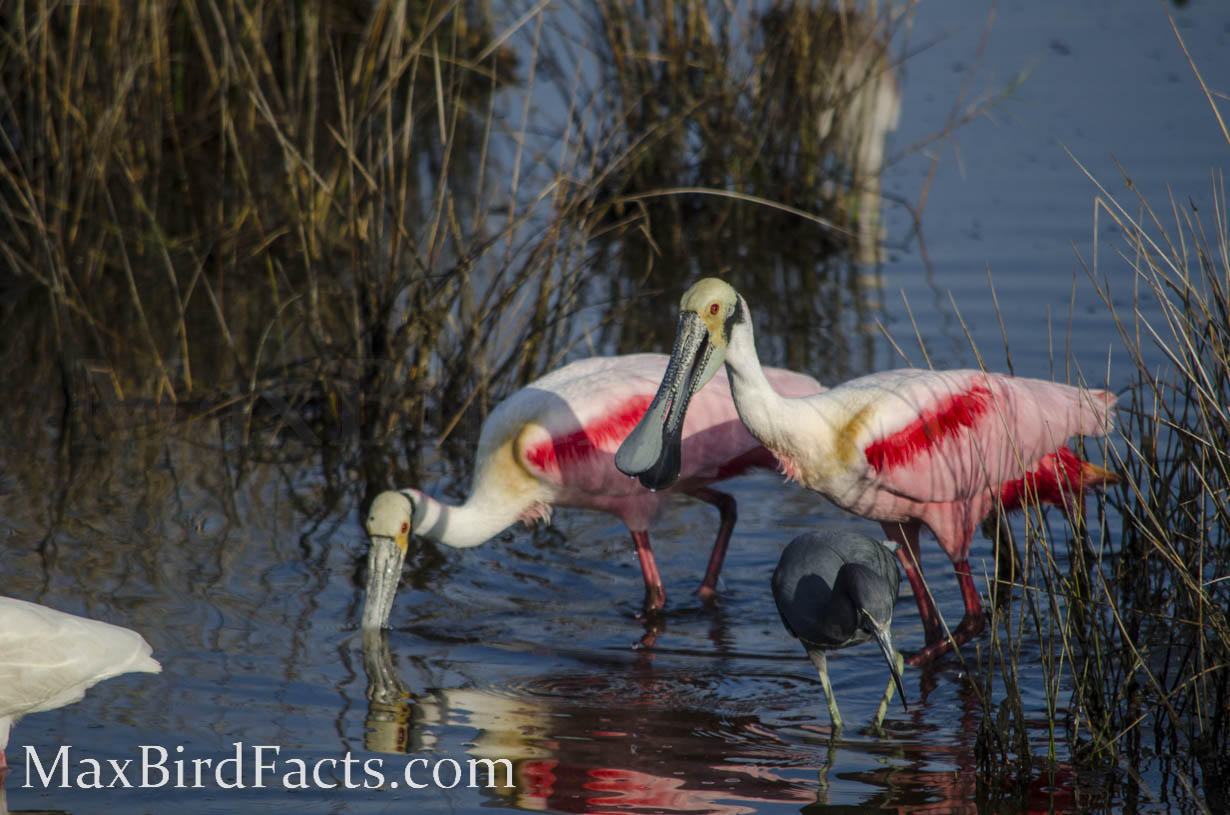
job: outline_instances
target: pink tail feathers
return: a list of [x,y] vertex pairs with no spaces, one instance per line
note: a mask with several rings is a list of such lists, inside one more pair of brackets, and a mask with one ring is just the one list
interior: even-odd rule
[[[1001,483],[999,489],[1001,501],[1007,510],[1021,509],[1026,503],[1035,501],[1061,507],[1070,515],[1083,511],[1085,494],[1099,488],[1119,483],[1121,479],[1116,473],[1082,459],[1064,444],[1039,460],[1023,477]],[[1113,392],[1101,389],[1086,389],[1057,384],[1049,392],[1049,400],[1035,385],[1035,396],[1040,402],[1054,400],[1049,408],[1043,407],[1043,411],[1052,410],[1051,417],[1066,414],[1066,421],[1051,425],[1053,430],[1059,430],[1065,438],[1071,435],[1105,436],[1112,430],[1117,397]]]
[[1109,433],[1114,424],[1114,410],[1118,397],[1112,392],[1100,389],[1096,390],[1078,389],[1078,428],[1074,434],[1094,436],[1103,436]]
[[1084,494],[1098,488],[1119,483],[1121,479],[1116,473],[1083,460],[1065,446],[1039,460],[1034,469],[1021,478],[1000,484],[1000,498],[1006,510],[1021,509],[1027,502],[1036,501],[1064,508],[1069,514],[1084,507]]

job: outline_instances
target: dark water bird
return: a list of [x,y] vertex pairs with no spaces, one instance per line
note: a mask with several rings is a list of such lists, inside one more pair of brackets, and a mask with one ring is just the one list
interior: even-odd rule
[[875,726],[880,726],[894,685],[906,705],[899,672],[904,660],[893,648],[890,628],[893,608],[898,592],[900,577],[893,553],[897,544],[875,540],[865,535],[849,531],[825,530],[799,535],[785,548],[772,577],[772,591],[781,618],[787,630],[801,642],[818,671],[835,732],[842,728],[842,720],[827,673],[826,651],[862,644],[874,638],[886,658],[892,677],[876,717]]
[[[386,626],[410,535],[418,535],[455,548],[476,547],[518,521],[548,520],[553,506],[600,510],[619,517],[630,529],[645,580],[645,609],[652,612],[664,607],[665,592],[650,545],[648,530],[672,495],[688,495],[718,507],[721,521],[700,592],[703,598],[712,595],[737,516],[734,498],[707,485],[757,468],[775,468],[776,460],[740,423],[724,374],[694,394],[694,409],[676,429],[675,446],[687,459],[671,484],[654,491],[618,473],[613,463],[615,451],[643,416],[668,369],[668,357],[660,353],[581,359],[548,374],[505,399],[489,414],[479,434],[471,493],[461,506],[448,505],[414,488],[382,493],[372,502],[366,525],[371,541],[363,629]],[[813,377],[769,367],[763,374],[784,394],[798,396],[823,390]]]
[[23,715],[58,708],[81,700],[86,690],[100,681],[129,672],[159,672],[162,668],[151,656],[151,648],[141,635],[126,628],[62,612],[33,603],[0,596],[0,780],[6,769],[4,751],[12,724]]
[[[1079,512],[1084,491],[1119,480],[1117,475],[1079,458],[1064,445],[1072,434],[1103,436],[1111,428],[1116,397],[1109,392],[974,370],[940,371],[909,369],[870,374],[816,394],[795,398],[779,391],[765,376],[756,352],[750,311],[744,298],[724,281],[708,277],[684,293],[672,359],[654,402],[615,456],[616,466],[651,487],[669,487],[678,472],[677,424],[685,420],[689,398],[725,365],[736,409],[748,431],[776,456],[784,474],[852,513],[881,522],[886,535],[901,546],[897,553],[912,587],[926,633],[927,647],[908,658],[913,665],[931,661],[981,632],[986,623],[967,559],[974,530],[999,505],[1010,510],[1036,500]],[[918,535],[923,524],[931,530],[955,567],[965,606],[965,618],[949,638],[920,571]]]

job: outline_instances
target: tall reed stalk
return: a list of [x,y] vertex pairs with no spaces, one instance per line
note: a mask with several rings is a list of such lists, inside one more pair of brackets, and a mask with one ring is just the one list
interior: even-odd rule
[[[1224,177],[1213,171],[1210,212],[1172,195],[1159,211],[1126,179],[1133,200],[1123,200],[1097,182],[1093,255],[1081,261],[1119,329],[1120,344],[1111,357],[1134,368],[1130,386],[1121,394],[1118,433],[1101,447],[1101,456],[1123,479],[1061,542],[1036,508],[1027,515],[1023,566],[993,588],[1017,601],[994,614],[990,646],[978,654],[986,713],[979,739],[978,759],[993,796],[1021,796],[1021,782],[1041,765],[1047,773],[1070,773],[1060,759],[1100,773],[1100,784],[1117,784],[1116,799],[1127,805],[1181,801],[1184,811],[1218,812],[1230,805],[1230,641],[1230,412],[1230,226]],[[1040,689],[1021,689],[1016,668],[1040,659],[1047,719],[1030,721],[1022,697]],[[1117,239],[1108,254],[1099,237],[1103,218],[1112,221]],[[1205,89],[1218,126],[1227,134],[1213,95]]]

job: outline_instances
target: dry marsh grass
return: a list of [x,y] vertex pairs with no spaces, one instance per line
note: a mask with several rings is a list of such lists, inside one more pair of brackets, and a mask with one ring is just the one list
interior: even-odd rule
[[[420,439],[468,437],[497,399],[575,351],[617,348],[625,303],[639,296],[655,268],[676,280],[692,245],[719,246],[764,231],[813,243],[807,263],[849,243],[876,208],[832,204],[878,183],[878,173],[856,164],[859,111],[843,100],[884,79],[891,65],[877,31],[892,20],[876,11],[801,11],[780,2],[738,21],[723,4],[646,5],[640,18],[603,3],[579,10],[594,29],[567,27],[565,13],[541,3],[503,20],[479,2],[224,0],[58,3],[17,0],[0,13],[0,267],[15,348],[4,363],[28,378],[31,359],[69,404],[69,428],[103,418],[85,405],[174,404],[182,416],[222,411],[234,418],[239,447],[251,444],[256,426],[278,428],[310,443],[359,442],[366,481],[381,486],[406,480],[421,466]],[[782,88],[748,85],[770,66],[769,80],[816,88],[804,111],[768,109]],[[618,90],[593,95],[579,80],[592,58]],[[816,75],[820,54],[863,56],[831,78]],[[794,192],[777,202],[773,180],[795,179]],[[783,52],[779,39],[796,30],[806,35]],[[807,25],[780,25],[790,15],[807,14]],[[753,111],[752,128],[730,129]],[[768,144],[757,130],[793,144]],[[816,129],[827,105],[827,135]]]
[[[1135,188],[1125,170],[1126,193],[1115,195],[1090,175],[1097,187],[1093,251],[1080,259],[1120,332],[1112,357],[1132,371],[1130,385],[1120,394],[1117,432],[1095,447],[1123,480],[1062,536],[1036,507],[1026,515],[1023,557],[1016,573],[991,576],[992,590],[1012,600],[992,613],[992,636],[976,655],[985,712],[977,749],[988,801],[1018,800],[1031,773],[1071,776],[1072,766],[1090,775],[1092,787],[1107,786],[1120,805],[1133,809],[1169,804],[1191,812],[1218,812],[1230,805],[1230,642],[1230,414],[1230,225],[1224,176],[1214,169],[1211,180],[1211,212],[1173,194],[1159,210]],[[1022,687],[1019,665],[1040,662],[1043,686]],[[1042,697],[1047,711],[1046,721],[1029,721],[1024,700]],[[1218,127],[1227,135],[1214,95],[1204,88]],[[1113,223],[1115,240],[1108,248],[1101,238],[1104,222]],[[1076,374],[1101,382],[1110,372],[1080,372]]]
[[275,390],[281,403],[333,405],[353,401],[363,427],[376,442],[389,442],[393,426],[425,407],[415,395],[439,386],[452,402],[466,399],[461,383],[490,380],[489,367],[533,367],[549,326],[539,313],[527,320],[513,314],[513,291],[548,288],[559,306],[574,294],[568,264],[490,264],[489,257],[554,251],[557,236],[521,228],[536,213],[512,206],[520,192],[490,182],[485,142],[492,128],[491,96],[514,78],[517,59],[506,49],[491,46],[501,35],[462,4],[249,3],[213,0],[185,3],[12,4],[6,13],[4,196],[6,287],[46,292],[49,316],[39,340],[55,344],[69,370],[83,363],[103,373],[120,401],[136,396],[177,403],[237,401],[251,414],[262,394]]

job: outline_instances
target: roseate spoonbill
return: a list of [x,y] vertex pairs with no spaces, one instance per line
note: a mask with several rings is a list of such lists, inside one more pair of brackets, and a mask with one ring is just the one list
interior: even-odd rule
[[[855,514],[881,522],[888,537],[902,546],[897,552],[918,603],[928,645],[907,660],[918,666],[979,634],[985,624],[967,560],[973,531],[1000,500],[1008,510],[1020,506],[1028,496],[1075,511],[1085,490],[1119,480],[1115,474],[1080,459],[1063,445],[1071,434],[1103,435],[1111,429],[1114,394],[975,370],[946,371],[900,370],[863,376],[818,394],[795,399],[775,392],[766,380],[756,352],[751,317],[746,301],[727,283],[710,277],[695,284],[683,295],[673,358],[652,405],[615,455],[618,468],[657,489],[673,483],[679,466],[678,435],[691,395],[725,364],[738,414],[749,431],[777,457],[784,474]],[[944,636],[942,623],[918,567],[918,533],[925,523],[954,564],[967,613],[951,639]]]
[[835,733],[842,728],[842,720],[827,672],[826,651],[861,644],[874,638],[886,658],[892,676],[874,722],[876,728],[881,723],[895,684],[905,707],[905,697],[901,684],[902,657],[893,650],[890,627],[892,613],[901,580],[893,554],[898,547],[895,543],[878,541],[860,533],[830,530],[799,535],[784,549],[772,577],[772,589],[777,608],[786,629],[801,642],[818,671]]
[[[666,354],[584,358],[548,374],[504,400],[490,413],[480,432],[472,493],[461,506],[447,505],[413,488],[379,494],[371,505],[366,524],[371,544],[362,628],[379,628],[387,624],[410,534],[419,535],[459,549],[479,545],[517,521],[547,520],[553,505],[601,510],[621,518],[631,531],[645,580],[645,609],[650,612],[662,609],[666,594],[651,550],[648,529],[671,493],[686,494],[718,507],[721,522],[700,592],[705,598],[712,594],[736,518],[735,499],[706,485],[758,467],[773,469],[777,461],[741,425],[724,375],[696,393],[692,410],[678,432],[687,461],[674,484],[654,492],[621,475],[611,463],[616,449],[643,415],[668,368]],[[798,396],[823,390],[814,378],[780,369],[765,369],[766,382],[787,396]]]
[[128,672],[159,672],[162,668],[151,656],[151,648],[138,633],[122,627],[58,611],[36,604],[8,597],[0,597],[0,780],[7,769],[4,754],[12,723],[25,714],[50,710],[79,701],[87,689],[100,681]]

